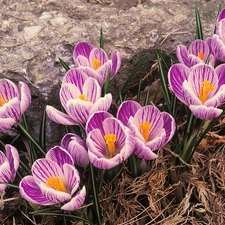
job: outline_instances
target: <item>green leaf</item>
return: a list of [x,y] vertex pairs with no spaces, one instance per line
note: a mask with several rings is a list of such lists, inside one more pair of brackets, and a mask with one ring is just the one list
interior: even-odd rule
[[199,11],[197,7],[195,9],[196,23],[196,32],[195,39],[199,39],[203,40],[203,35],[201,21]]
[[168,82],[167,75],[165,76],[164,74],[162,62],[164,59],[164,58],[159,50],[156,50],[156,54],[158,62],[159,67],[160,77],[162,84],[162,91],[167,107],[168,110],[170,114],[172,114],[171,101],[171,97],[168,86]]
[[60,57],[59,60],[61,64],[66,71],[69,71],[70,69],[67,63],[65,63]]
[[100,32],[100,48],[104,49],[104,40],[103,31],[101,27]]
[[108,93],[108,89],[110,82],[110,78],[111,74],[109,70],[107,76],[104,86],[104,96]]
[[39,140],[40,146],[44,149],[42,150],[46,151],[46,109],[45,111],[46,107],[46,105],[43,111],[41,122],[40,130],[39,135]]

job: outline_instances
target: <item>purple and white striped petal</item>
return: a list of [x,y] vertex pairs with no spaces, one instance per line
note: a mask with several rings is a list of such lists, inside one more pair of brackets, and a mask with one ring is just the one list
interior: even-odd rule
[[26,111],[29,106],[31,102],[31,93],[29,88],[28,85],[23,82],[19,82],[18,85],[20,92],[20,106],[21,114],[22,114]]
[[31,171],[36,183],[40,186],[40,183],[42,183],[45,185],[49,177],[57,177],[64,178],[62,170],[59,165],[55,162],[51,160],[44,158],[43,158],[35,161],[32,167]]
[[105,96],[98,99],[97,100],[95,103],[92,107],[89,114],[91,115],[92,114],[95,112],[100,111],[108,111],[111,105],[112,101],[112,97],[111,93],[106,94]]
[[105,51],[101,48],[95,48],[91,50],[89,57],[89,61],[91,65],[91,66],[94,70],[93,60],[96,59],[100,61],[100,66],[104,65],[108,60],[108,57]]
[[121,67],[122,59],[121,55],[118,50],[116,50],[116,49],[112,51],[111,58],[112,62],[111,77],[110,75],[111,79],[116,75],[120,68]]
[[62,104],[62,105],[67,112],[67,102],[71,99],[76,99],[83,93],[81,92],[80,92],[78,88],[74,85],[69,83],[65,83],[61,88],[60,91],[59,96],[60,94],[60,100]]
[[63,170],[65,179],[65,183],[67,187],[67,191],[71,194],[71,196],[76,192],[79,186],[80,182],[80,178],[79,173],[75,167],[71,165],[67,164],[64,164],[63,166]]
[[138,139],[136,142],[136,147],[134,151],[134,154],[139,158],[147,160],[153,160],[157,158],[159,156],[153,152],[149,147],[145,146],[144,142],[142,142]]
[[74,60],[76,60],[76,58],[80,55],[85,56],[83,57],[89,58],[90,53],[94,47],[93,45],[87,42],[80,42],[75,46],[73,54]]
[[100,84],[102,87],[105,82],[107,78],[109,71],[110,73],[110,79],[112,79],[111,74],[112,61],[110,60],[108,60],[108,61],[96,70],[101,76],[103,79],[103,83],[100,83]]
[[222,104],[225,100],[225,83],[224,86],[223,84],[214,96],[213,96],[204,103],[204,105],[210,107],[210,106],[213,107],[217,107]]
[[40,188],[43,195],[48,199],[53,202],[58,203],[59,203],[70,200],[71,199],[71,195],[69,193],[56,190],[54,188],[44,185],[46,184],[41,183],[39,184],[38,184]]
[[79,70],[83,72],[89,77],[91,77],[97,80],[101,87],[102,85],[103,87],[104,81],[102,75],[100,74],[96,71],[89,67],[79,66],[81,67],[76,68]]
[[49,118],[53,121],[59,124],[66,125],[78,125],[78,123],[76,121],[66,114],[58,110],[51,106],[47,105],[46,108],[46,112]]
[[88,78],[87,74],[83,71],[78,68],[74,68],[76,69],[70,69],[65,75],[62,81],[62,86],[67,83],[68,83],[72,84],[76,86],[80,92],[82,92],[82,88],[86,79]]
[[204,64],[200,65],[197,65],[192,68],[191,72],[188,77],[188,82],[191,86],[192,90],[195,94],[197,96],[199,96],[200,90],[204,81],[208,81],[214,86],[214,90],[210,91],[208,95],[208,98],[212,97],[215,93],[217,89],[218,85],[218,78],[216,73],[215,72],[214,68],[211,67],[211,66]]
[[225,62],[225,45],[221,39],[220,39],[218,35],[214,34],[211,39],[211,48],[212,52],[220,61]]
[[164,128],[166,133],[165,142],[164,141],[163,145],[170,141],[172,137],[173,137],[176,130],[176,126],[174,118],[169,114],[165,112],[162,112],[161,115],[162,116],[164,121],[164,125],[163,128]]
[[71,155],[69,154],[68,153],[66,150],[61,147],[57,146],[56,146],[52,148],[47,152],[46,156],[46,160],[47,159],[51,160],[57,163],[60,167],[61,168],[63,168],[63,165],[66,163],[72,165],[74,165],[74,162]]
[[223,9],[219,14],[217,18],[217,23],[218,23],[223,19],[225,19],[225,9]]
[[129,100],[124,102],[119,106],[117,113],[117,118],[126,126],[128,125],[128,121],[130,117],[135,115],[135,114],[141,107],[141,105],[135,101]]
[[182,88],[184,98],[185,102],[185,104],[189,106],[190,104],[197,105],[201,105],[202,103],[200,99],[199,100],[199,95],[196,95],[194,91],[193,92],[193,87],[189,82],[185,81],[184,82],[181,88]]
[[183,95],[182,88],[181,88],[184,81],[188,79],[188,74],[189,76],[190,71],[188,67],[182,64],[174,64],[170,69],[168,73],[168,80],[171,88],[179,100],[185,104],[184,96]]
[[73,211],[77,209],[84,203],[86,196],[86,188],[84,185],[83,188],[67,203],[62,206],[61,208],[62,210]]
[[82,91],[84,95],[88,98],[89,101],[93,103],[98,99],[101,97],[101,88],[98,82],[94,78],[88,77],[90,78],[87,78],[85,82],[83,87],[83,91]]
[[9,100],[20,96],[19,91],[17,87],[11,80],[5,79],[0,79],[0,93],[4,99],[5,99]]
[[19,166],[20,158],[19,160],[19,155],[17,150],[14,146],[7,144],[5,145],[6,155],[6,156],[8,160],[10,166],[11,172],[11,177],[10,181],[12,182],[14,179],[16,175],[16,172]]
[[215,71],[218,77],[218,86],[217,90],[219,90],[221,86],[225,84],[225,64],[222,64],[218,66],[215,68]]
[[182,45],[178,45],[176,51],[176,55],[179,62],[184,64],[189,67],[190,67],[189,62],[188,54],[188,50],[187,50],[186,46]]
[[200,60],[206,61],[210,53],[210,51],[209,47],[205,41],[201,40],[196,40],[192,42],[189,47],[188,52],[190,54],[192,54],[198,57],[199,53],[203,54],[203,58]]
[[17,121],[13,118],[0,118],[0,131],[3,131],[11,128],[16,122]]
[[225,45],[225,33],[224,35],[225,29],[225,19],[222,19],[218,24],[217,29],[217,33],[220,39]]
[[222,113],[222,109],[220,109],[213,107],[208,107],[204,105],[190,105],[189,107],[193,114],[194,115],[202,120],[209,120],[213,119],[217,117]]
[[63,138],[61,142],[61,146],[64,148],[69,152],[73,159],[75,164],[84,168],[88,167],[89,161],[86,144],[84,140],[77,135],[69,133],[63,137]]
[[81,66],[90,67],[91,67],[89,60],[89,59],[84,56],[80,55],[78,57],[77,56],[75,60],[74,60],[77,67]]
[[94,104],[88,101],[82,100],[78,98],[78,99],[75,100],[71,99],[67,102],[67,112],[73,119],[77,121],[78,124],[86,124],[88,118],[93,105]]
[[113,118],[113,116],[109,113],[105,111],[98,111],[94,113],[89,117],[89,118],[86,125],[86,133],[88,134],[94,129],[99,129],[102,133],[103,131],[102,122],[107,118]]
[[19,185],[19,190],[21,197],[25,199],[27,201],[31,203],[45,205],[51,205],[55,204],[55,202],[48,199],[43,195],[41,190],[39,186],[37,184],[32,176],[25,176],[21,181]]
[[12,175],[11,170],[8,159],[7,158],[4,153],[0,151],[0,182],[5,182],[7,183],[11,181],[11,179]]
[[88,147],[88,153],[90,161],[95,167],[102,169],[110,169],[116,166],[124,161],[133,153],[135,145],[134,142],[134,138],[132,134],[131,130],[126,127],[119,121],[118,121],[114,118],[107,118],[103,125],[104,133],[112,134],[116,134],[116,139],[117,137],[115,144],[116,147],[115,156],[114,156],[110,158],[109,155],[103,135],[100,130],[96,129],[93,130],[88,134],[86,142]]
[[17,120],[20,119],[21,115],[20,104],[20,100],[16,97],[12,99],[11,99],[6,103],[2,106],[0,108],[0,118],[13,118]]

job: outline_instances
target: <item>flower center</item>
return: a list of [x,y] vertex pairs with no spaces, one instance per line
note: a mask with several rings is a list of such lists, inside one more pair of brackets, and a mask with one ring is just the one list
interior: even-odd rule
[[146,142],[148,142],[150,133],[151,125],[149,122],[144,122],[144,123],[139,125],[139,126],[141,130],[142,135],[144,138]]
[[0,94],[0,106],[2,106],[9,101],[7,100],[9,99],[5,99],[4,101],[2,94]]
[[82,94],[78,96],[78,98],[85,101],[89,101],[89,99],[83,94]]
[[105,141],[107,145],[108,151],[110,155],[110,157],[111,159],[114,155],[115,157],[115,147],[116,135],[114,134],[106,134],[104,137]]
[[100,67],[101,63],[101,61],[96,58],[95,57],[92,61],[94,70],[96,70]]
[[198,52],[198,56],[201,60],[205,57],[204,56],[203,52],[199,51],[201,52]]
[[202,82],[202,86],[200,86],[200,90],[199,97],[203,104],[205,104],[203,103],[207,100],[208,96],[208,93],[213,90],[214,90],[214,85],[213,85],[208,81],[206,80]]
[[54,177],[50,176],[47,181],[46,183],[46,187],[47,186],[51,187],[58,191],[66,192],[66,189],[64,184],[61,178],[59,177]]

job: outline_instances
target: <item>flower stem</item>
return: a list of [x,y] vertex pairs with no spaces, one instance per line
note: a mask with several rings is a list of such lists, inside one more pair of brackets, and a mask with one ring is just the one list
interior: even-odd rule
[[98,222],[99,225],[101,225],[101,218],[99,206],[98,193],[96,191],[95,178],[94,173],[94,169],[92,164],[90,163],[91,176],[92,186],[93,193],[94,199],[94,204],[96,211]]

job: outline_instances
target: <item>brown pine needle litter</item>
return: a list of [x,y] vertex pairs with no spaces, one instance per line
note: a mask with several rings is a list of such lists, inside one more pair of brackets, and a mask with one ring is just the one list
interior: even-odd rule
[[[172,164],[175,154],[168,149],[161,149],[157,160],[153,161],[152,168],[150,171],[135,179],[130,176],[128,172],[124,172],[118,182],[118,190],[113,199],[109,207],[106,218],[105,224],[127,225],[131,224],[136,225],[159,224],[166,225],[191,224],[189,225],[204,224],[220,225],[225,224],[225,149],[224,142],[219,133],[222,133],[222,129],[219,131],[211,131],[202,142],[193,157],[188,171],[182,172]],[[101,196],[103,198],[108,198],[112,195],[115,185],[113,182],[108,185],[105,184]],[[223,126],[218,124],[217,128]]]

